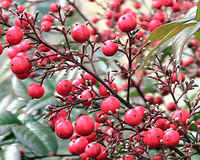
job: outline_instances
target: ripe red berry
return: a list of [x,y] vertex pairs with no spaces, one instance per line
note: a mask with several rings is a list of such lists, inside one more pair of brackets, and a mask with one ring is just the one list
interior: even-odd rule
[[77,133],[83,136],[87,136],[91,134],[94,130],[94,120],[90,117],[87,115],[82,115],[78,117],[75,122],[75,129]]
[[[110,94],[110,93],[106,87],[104,85],[100,84],[99,88],[99,92],[100,96],[109,96]],[[117,93],[118,88],[117,85],[113,82],[110,84],[109,82],[105,82],[110,88],[111,86],[111,89]]]
[[148,130],[145,135],[143,139],[145,145],[147,145],[152,148],[156,148],[155,149],[160,147],[161,145],[160,141],[163,137],[164,132],[159,128],[152,128]]
[[153,0],[152,3],[152,7],[155,8],[159,9],[162,5],[162,1],[160,0]]
[[49,32],[50,31],[53,24],[52,22],[48,21],[42,21],[40,25],[41,30],[45,32]]
[[152,94],[146,94],[145,97],[146,101],[150,103],[154,102],[153,101],[153,97]]
[[153,99],[153,103],[155,104],[159,104],[160,105],[163,101],[162,97],[160,96],[155,96]]
[[25,40],[21,42],[20,45],[20,51],[25,52],[29,50],[34,46],[31,44],[33,42],[30,40]]
[[15,56],[10,62],[10,66],[13,73],[18,74],[22,74],[27,73],[31,70],[32,66],[32,64],[25,58],[21,56]]
[[200,119],[199,119],[197,120],[196,121],[195,126],[198,127],[196,126],[200,126]]
[[148,25],[148,27],[149,31],[153,31],[154,30],[162,24],[159,20],[154,19],[150,21]]
[[106,160],[108,156],[108,152],[106,152],[107,150],[105,147],[101,145],[101,150],[100,154],[96,157],[97,159],[98,160]]
[[84,76],[85,80],[89,80],[88,81],[90,80],[92,85],[95,85],[97,82],[97,80],[90,74],[86,72],[85,71]]
[[[65,119],[61,117],[61,118],[58,119],[55,124],[55,132],[57,136],[63,139],[67,139],[71,137],[73,133],[73,126],[71,122],[72,121],[66,120]],[[59,120],[60,119],[62,120]]]
[[164,133],[163,138],[163,142],[166,146],[170,147],[174,147],[179,143],[180,137],[179,133],[175,130],[168,130]]
[[130,109],[125,112],[125,114],[124,119],[126,123],[134,127],[135,126],[136,126],[142,122],[142,117],[143,119],[142,114],[143,113],[139,111],[133,108],[134,109]]
[[29,73],[26,73],[22,74],[15,74],[18,79],[25,79],[29,77]]
[[190,116],[189,112],[185,109],[178,109],[174,111],[171,116],[171,120],[174,124],[176,120],[177,118],[177,120],[180,125],[185,124],[186,124],[186,122],[190,117]]
[[169,111],[173,111],[176,110],[177,107],[175,103],[173,102],[169,102],[166,106],[166,107]]
[[80,99],[85,101],[81,103],[83,104],[83,105],[87,107],[91,105],[92,101],[91,103],[91,100],[87,100],[94,97],[96,97],[96,95],[92,90],[91,92],[88,88],[87,90],[84,90],[81,94],[81,95]]
[[76,154],[80,154],[84,152],[86,147],[88,143],[89,142],[85,139],[87,138],[81,137],[79,138],[77,138],[74,142],[72,148],[73,146],[73,152]]
[[110,96],[106,98],[101,102],[101,108],[103,112],[108,114],[109,113],[111,112],[114,113],[117,111],[115,110],[120,108],[120,102],[116,97]]
[[39,85],[39,84],[36,83],[32,83],[32,85],[31,83],[27,89],[27,91],[30,97],[31,96],[33,98],[37,98],[35,99],[40,98],[44,95],[44,87]]
[[96,139],[96,132],[92,132],[90,135],[86,136],[83,136],[87,139],[88,143],[94,142]]
[[172,83],[179,82],[184,82],[185,80],[185,76],[183,72],[180,72],[180,74],[173,74],[172,79]]
[[169,127],[170,129],[170,124],[168,120],[167,119],[159,118],[154,124],[156,127],[162,129],[164,131],[168,129]]
[[107,56],[111,56],[115,55],[118,50],[118,44],[113,42],[112,40],[108,40],[104,42],[101,49],[102,49],[103,54]]
[[42,21],[49,21],[53,23],[54,19],[54,17],[53,16],[49,14],[45,14],[42,18]]
[[125,32],[131,32],[129,31],[134,30],[137,24],[136,20],[134,16],[130,14],[126,14],[122,16],[121,16],[117,22],[117,25],[120,31]]
[[193,62],[194,64],[195,59],[192,57],[188,57],[187,59],[183,59],[181,62],[181,65],[185,67],[186,67],[192,64]]
[[142,114],[142,118],[145,118],[146,116],[144,112],[147,110],[142,106],[135,106],[137,107],[133,108]]
[[3,52],[3,47],[1,43],[0,44],[0,56]]
[[84,85],[84,80],[81,78],[77,78],[73,80],[72,83],[73,87],[72,85],[72,91],[74,92],[79,89],[76,87],[80,87],[80,85]]
[[58,93],[63,96],[66,96],[70,94],[68,93],[70,93],[72,89],[72,85],[71,81],[70,81],[66,79],[62,80],[60,80],[56,86],[56,89],[57,93]]
[[85,41],[89,40],[90,36],[90,31],[86,25],[82,24],[75,24],[77,25],[73,26],[71,33],[73,39],[78,42],[81,43],[85,42]]
[[172,6],[173,4],[173,0],[166,0],[162,2],[164,6]]
[[61,118],[66,119],[67,114],[68,116],[68,111],[67,113],[65,109],[60,110],[57,114],[57,112],[55,112],[49,116],[49,118],[53,126],[55,126],[56,121]]
[[101,145],[99,143],[95,143],[94,142],[90,143],[86,146],[85,151],[86,155],[90,158],[95,158],[100,154],[101,150]]
[[52,2],[49,7],[50,11],[53,12],[57,12],[58,10],[58,5],[57,7],[58,3],[59,2]]
[[8,29],[6,33],[6,38],[7,42],[11,45],[15,45],[20,43],[22,41],[23,37],[23,33],[22,29],[16,26],[13,26],[9,28]]
[[33,24],[34,20],[34,18],[32,14],[28,13],[25,15],[25,13],[22,17],[22,19],[21,19],[17,17],[15,20],[15,26],[26,29],[30,29],[29,24]]
[[181,7],[180,3],[179,2],[175,2],[174,4],[173,2],[172,10],[175,12],[180,11]]
[[156,154],[155,156],[154,154],[153,160],[164,160],[163,156],[160,154]]
[[100,123],[104,123],[108,118],[107,114],[106,114],[102,112],[96,112],[95,117],[96,122]]

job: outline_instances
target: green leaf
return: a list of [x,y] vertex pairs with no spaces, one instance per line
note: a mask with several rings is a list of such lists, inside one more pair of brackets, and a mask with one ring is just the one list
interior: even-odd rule
[[199,0],[197,7],[196,16],[196,20],[199,21],[200,21],[200,2]]
[[154,53],[160,53],[160,52],[170,46],[167,45],[173,42],[172,41],[171,39],[179,33],[186,28],[191,27],[189,26],[193,26],[197,23],[186,23],[188,24],[184,24],[180,25],[172,30],[172,31],[167,34],[156,47],[149,52],[143,63],[142,67],[144,67],[148,62]]
[[47,127],[37,122],[30,122],[32,123],[28,123],[25,127],[24,125],[17,126],[12,128],[14,134],[19,141],[20,142],[29,149],[37,154],[43,155],[47,155],[50,152],[56,153],[58,148],[57,141],[55,136],[53,132]]
[[18,97],[21,97],[25,99],[30,99],[32,98],[28,95],[27,90],[27,88],[23,81],[18,79],[15,77],[13,77],[12,80],[12,86],[15,93]]
[[150,40],[150,44],[152,44],[152,43],[162,39],[163,38],[170,32],[178,26],[185,23],[190,20],[192,19],[183,19],[183,20],[171,22],[172,23],[165,24],[155,29],[150,35],[144,43],[145,46]]
[[200,31],[197,31],[195,34],[195,36],[200,44]]
[[21,124],[20,120],[18,119],[17,118],[15,115],[10,112],[5,110],[1,110],[0,113],[0,125],[6,125],[17,124]]
[[181,59],[184,47],[186,43],[191,37],[193,35],[200,29],[200,22],[198,23],[194,26],[191,26],[183,30],[178,34],[174,40],[172,47],[177,60],[179,65],[180,65],[181,61]]
[[193,155],[191,158],[191,160],[200,160],[200,155]]
[[39,99],[34,99],[30,101],[29,102],[26,107],[26,110],[25,111],[29,113],[30,113],[36,110],[43,108],[47,105],[50,105],[57,104],[57,100],[54,98],[54,94],[50,93],[46,95]]

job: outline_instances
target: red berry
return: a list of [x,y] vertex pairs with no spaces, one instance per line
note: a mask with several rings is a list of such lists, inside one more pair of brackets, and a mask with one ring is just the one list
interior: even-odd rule
[[81,43],[85,42],[85,41],[89,40],[90,36],[90,31],[88,27],[86,25],[82,24],[75,24],[77,25],[73,26],[71,33],[73,39],[78,42]]
[[160,21],[164,21],[165,19],[165,17],[162,11],[157,11],[154,15],[153,19]]
[[101,102],[101,108],[103,112],[108,114],[109,113],[111,112],[114,113],[117,111],[115,110],[120,108],[120,102],[116,97],[110,96],[106,98]]
[[88,158],[86,153],[84,153],[80,154],[80,156],[81,160],[87,160]]
[[104,42],[101,49],[102,49],[103,54],[107,56],[111,56],[115,55],[118,50],[118,44],[113,42],[112,40],[108,40]]
[[88,143],[94,142],[96,139],[96,132],[92,132],[90,135],[86,136],[83,136],[87,139]]
[[65,119],[61,117],[60,119],[62,120],[60,122],[59,119],[56,121],[55,126],[55,132],[57,136],[63,139],[67,139],[71,137],[73,133],[73,126],[71,122],[72,121],[66,120]]
[[168,129],[169,127],[170,129],[170,124],[168,120],[167,119],[159,118],[154,124],[156,127],[162,129],[164,131]]
[[163,101],[162,97],[160,96],[155,96],[153,99],[153,103],[155,104],[159,104],[160,105]]
[[86,147],[88,143],[89,142],[85,139],[87,138],[81,137],[79,138],[78,138],[74,141],[73,146],[73,152],[76,154],[80,154],[84,152]]
[[33,49],[32,43],[31,45],[32,41],[30,40],[25,40],[21,42],[20,45],[20,51],[25,52],[31,49],[32,47]]
[[76,87],[80,87],[80,85],[84,85],[84,80],[81,78],[77,78],[73,80],[72,83],[72,91],[75,92],[77,90],[79,89]]
[[27,73],[31,70],[32,66],[32,64],[25,58],[21,56],[18,56],[14,57],[12,60],[11,58],[10,65],[11,69],[13,73],[18,74],[22,74]]
[[139,2],[133,4],[133,6],[137,9],[141,8],[141,3],[137,3]]
[[163,156],[160,154],[156,154],[155,156],[154,154],[153,160],[164,160]]
[[193,57],[188,57],[187,59],[183,59],[181,62],[181,65],[185,67],[189,66],[190,64],[194,63],[195,59]]
[[171,111],[177,110],[176,109],[177,107],[175,103],[173,102],[169,102],[166,106],[167,109]]
[[26,29],[30,29],[29,24],[33,24],[34,20],[34,18],[32,14],[28,13],[25,15],[25,13],[22,17],[22,19],[18,18],[15,19],[15,26]]
[[160,147],[161,145],[160,141],[163,137],[164,132],[159,128],[152,128],[148,130],[145,135],[143,139],[145,145],[147,145],[152,148],[156,148],[155,149]]
[[172,83],[179,82],[184,82],[185,80],[185,76],[183,72],[180,72],[180,75],[173,74],[172,79]]
[[[110,94],[110,93],[106,87],[104,85],[100,84],[99,88],[99,92],[100,96],[109,96]],[[113,82],[110,84],[109,82],[105,82],[110,88],[111,86],[111,89],[117,93],[117,89],[118,89],[117,85]]]
[[162,5],[162,4],[161,0],[153,0],[152,3],[152,7],[155,8],[159,9]]
[[86,155],[90,158],[95,158],[100,154],[101,150],[101,145],[98,143],[93,143],[95,142],[91,143],[90,143],[86,146],[85,151]]
[[149,31],[153,31],[154,30],[159,26],[162,24],[159,20],[153,19],[155,20],[152,20],[149,22],[148,27]]
[[165,0],[162,2],[164,6],[172,6],[173,4],[173,0]]
[[30,97],[31,96],[33,98],[37,98],[35,99],[40,98],[44,95],[44,87],[39,85],[39,84],[36,83],[32,83],[32,85],[31,83],[27,89],[27,91]]
[[178,109],[174,111],[171,116],[171,121],[174,123],[176,119],[177,119],[177,120],[180,125],[185,124],[186,124],[186,122],[190,117],[190,116],[189,112],[185,109]]
[[96,122],[100,123],[104,123],[108,118],[107,114],[105,114],[102,112],[96,112],[95,117]]
[[100,154],[96,157],[97,159],[98,160],[106,160],[108,156],[108,152],[106,152],[107,150],[105,147],[101,145],[101,150]]
[[63,109],[61,110],[57,113],[58,112],[55,112],[51,115],[49,117],[50,121],[51,121],[53,126],[55,126],[56,121],[61,118],[67,119],[66,118],[67,114],[68,116],[68,111],[67,113],[65,109]]
[[13,47],[9,47],[7,50],[7,56],[11,59],[15,57],[20,51],[18,50],[16,46],[11,46]]
[[124,119],[126,123],[134,127],[135,126],[136,126],[142,122],[142,117],[143,119],[142,114],[143,113],[139,111],[133,108],[134,109],[130,109],[125,112],[125,114]]
[[175,130],[168,130],[164,133],[163,138],[163,142],[166,146],[170,147],[174,147],[179,143],[180,137],[179,133]]
[[29,73],[25,73],[23,74],[16,74],[16,77],[19,79],[25,79],[29,77]]
[[42,21],[40,25],[41,30],[45,32],[49,32],[50,31],[53,24],[52,22],[48,21]]
[[22,5],[18,5],[17,8],[17,10],[20,12],[18,13],[23,13],[25,9]]
[[141,113],[143,118],[147,117],[146,116],[144,112],[147,110],[142,106],[136,106],[134,109]]
[[56,89],[57,93],[58,93],[63,96],[66,96],[70,94],[68,93],[70,93],[72,89],[72,85],[71,81],[70,81],[66,79],[64,80],[60,80],[56,86]]
[[200,126],[200,119],[199,119],[197,120],[196,121],[195,126],[198,127],[196,126]]
[[91,103],[91,100],[87,100],[94,97],[96,97],[96,94],[92,91],[91,91],[88,89],[84,91],[81,93],[81,95],[80,99],[85,101],[81,103],[83,104],[83,105],[87,107],[91,105],[92,101]]
[[97,80],[90,74],[86,72],[85,71],[84,76],[85,80],[89,80],[88,81],[90,80],[92,85],[95,85],[97,82]]
[[3,47],[1,43],[0,44],[0,56],[3,52]]
[[49,14],[45,14],[42,18],[42,21],[49,21],[53,23],[54,19],[54,17],[53,16]]
[[172,10],[175,12],[180,11],[181,7],[180,3],[179,2],[175,2],[174,4],[173,2]]
[[121,16],[117,22],[117,25],[120,31],[125,32],[131,32],[129,31],[134,30],[137,24],[136,20],[134,16],[130,14],[126,14],[122,16]]
[[21,28],[14,26],[13,26],[9,28],[8,29],[6,33],[6,38],[7,42],[11,45],[15,45],[20,43],[22,41],[23,37],[23,32]]
[[57,7],[58,3],[56,2],[52,2],[49,7],[50,11],[53,12],[57,12],[58,10],[58,5]]
[[0,3],[1,3],[1,7],[6,9],[10,8],[11,4],[12,1],[6,0],[2,0]]
[[79,116],[76,120],[75,125],[75,129],[77,133],[83,136],[87,136],[91,134],[94,130],[94,120],[90,117],[87,115],[83,115]]
[[152,94],[146,94],[145,97],[146,101],[150,103],[154,102],[153,101],[153,97]]

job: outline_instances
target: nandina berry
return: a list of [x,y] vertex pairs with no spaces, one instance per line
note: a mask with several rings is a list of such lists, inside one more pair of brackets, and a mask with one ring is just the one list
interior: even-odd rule
[[164,160],[163,156],[161,154],[157,154],[153,156],[153,160]]
[[100,154],[96,157],[97,159],[98,160],[106,160],[108,156],[108,154],[107,149],[103,146],[101,144],[101,150]]
[[168,130],[164,133],[163,138],[163,142],[166,146],[170,147],[174,147],[179,143],[180,137],[179,132],[175,130]]
[[[106,87],[104,85],[100,84],[99,88],[99,92],[100,96],[109,96],[110,94],[110,93]],[[117,93],[118,88],[116,84],[113,82],[111,84],[108,82],[104,82],[110,87],[111,87],[112,90]]]
[[176,3],[173,3],[172,9],[175,13],[176,12],[181,10],[181,6],[179,2],[174,2]]
[[167,110],[172,111],[176,110],[177,106],[174,102],[169,102],[166,106]]
[[196,120],[195,126],[197,127],[200,126],[200,119]]
[[143,139],[145,145],[148,145],[149,147],[157,149],[158,148],[161,146],[161,142],[160,141],[163,137],[164,131],[159,128],[152,128],[148,130],[145,135]]
[[161,22],[163,22],[165,19],[165,17],[162,11],[157,11],[154,15],[153,19],[157,20]]
[[18,5],[17,8],[17,10],[20,12],[18,13],[23,13],[25,9],[22,5]]
[[3,47],[1,43],[0,44],[0,56],[3,52]]
[[136,20],[134,16],[130,14],[124,14],[126,15],[122,15],[117,22],[117,25],[120,31],[125,32],[131,32],[129,31],[134,30],[137,24]]
[[24,79],[28,78],[30,73],[25,73],[21,74],[15,74],[18,79]]
[[54,17],[53,16],[49,14],[45,14],[42,18],[42,21],[49,21],[53,23],[54,19]]
[[180,74],[176,74],[174,73],[172,77],[172,83],[179,82],[184,82],[185,80],[185,76],[183,72],[180,72]]
[[133,108],[134,109],[130,109],[125,112],[125,114],[124,119],[126,123],[134,127],[135,126],[136,126],[142,122],[142,117],[143,119],[142,112],[140,112],[140,111]]
[[162,0],[153,0],[152,3],[152,7],[155,8],[159,9],[162,5]]
[[30,97],[31,96],[33,98],[37,98],[35,99],[40,98],[44,95],[44,87],[39,85],[39,84],[36,83],[32,83],[32,85],[31,83],[27,89],[27,91]]
[[78,139],[74,140],[73,146],[72,144],[73,150],[73,152],[76,154],[80,154],[84,152],[86,147],[88,143],[87,139],[83,137],[79,137],[81,138],[76,138]]
[[90,117],[87,115],[82,115],[78,117],[75,122],[75,129],[77,133],[83,136],[87,136],[91,134],[94,130],[94,120]]
[[33,45],[31,43],[33,42],[30,40],[26,40],[22,41],[19,45],[20,45],[20,51],[25,52],[31,49],[32,47],[33,49]]
[[137,2],[132,5],[137,9],[141,8],[141,3]]
[[181,62],[181,65],[185,67],[186,67],[192,64],[193,62],[194,64],[195,59],[192,57],[188,57],[187,59],[183,59]]
[[111,56],[115,55],[118,50],[118,44],[113,42],[112,40],[108,40],[104,42],[101,49],[102,49],[103,54],[107,56]]
[[82,24],[75,24],[77,25],[73,26],[71,33],[73,39],[78,42],[81,43],[85,42],[85,41],[89,40],[90,36],[90,31],[88,27],[86,25]]
[[155,96],[153,99],[153,103],[156,104],[160,104],[164,101],[163,100],[161,96]]
[[2,8],[9,9],[11,5],[11,2],[13,1],[6,0],[2,0],[0,3]]
[[142,118],[145,118],[146,116],[144,112],[147,110],[142,106],[135,106],[137,107],[133,108],[142,114]]
[[149,31],[153,31],[154,30],[162,24],[159,20],[154,19],[150,21],[148,25],[148,29]]
[[75,149],[74,144],[75,140],[71,140],[68,144],[68,151],[73,154],[76,154],[74,150]]
[[100,123],[104,123],[108,118],[108,115],[102,112],[96,112],[95,117],[96,122]]
[[41,30],[45,32],[49,32],[50,31],[53,24],[52,22],[48,21],[42,21],[40,25]]
[[32,24],[32,26],[34,22],[34,18],[32,14],[28,13],[27,12],[25,16],[25,13],[22,17],[22,19],[21,19],[17,17],[15,20],[15,26],[26,29],[28,29],[26,30],[30,29],[29,24]]
[[151,94],[147,94],[146,93],[145,98],[147,102],[152,103],[153,101],[153,95]]
[[174,111],[171,116],[171,120],[174,124],[176,122],[176,118],[178,123],[178,124],[182,125],[183,123],[183,125],[187,123],[186,122],[190,117],[190,116],[189,112],[185,109],[178,109]]
[[86,136],[83,136],[87,139],[88,143],[94,142],[96,139],[96,132],[92,132],[90,135]]
[[165,0],[161,3],[165,6],[172,6],[173,4],[173,0]]
[[32,64],[25,58],[21,56],[15,56],[12,60],[11,58],[10,65],[11,69],[13,73],[18,74],[22,74],[27,73],[31,70],[32,66]]
[[84,153],[80,154],[80,156],[81,160],[87,160],[88,158],[86,153]]
[[69,95],[69,94],[72,90],[72,85],[71,81],[70,81],[66,79],[62,80],[60,80],[56,86],[56,89],[57,93],[58,93],[63,96],[65,96]]
[[59,6],[58,2],[52,2],[49,7],[50,11],[53,12],[57,12],[58,10],[58,4]]
[[169,127],[170,129],[170,123],[167,119],[159,118],[154,124],[156,127],[162,129],[164,131],[168,129]]
[[23,33],[22,29],[16,26],[13,26],[9,28],[8,29],[6,33],[6,38],[7,42],[11,45],[15,45],[20,43],[22,41],[24,33],[23,35]]
[[96,78],[95,78],[90,74],[86,72],[84,74],[84,79],[90,81],[91,81],[91,85],[95,85],[97,82]]
[[120,102],[117,98],[113,96],[110,96],[106,98],[101,102],[101,108],[103,112],[107,114],[111,112],[113,113],[117,112],[115,111],[120,108]]
[[101,150],[101,145],[99,143],[95,143],[94,142],[90,143],[86,146],[85,151],[86,155],[90,158],[95,158],[100,154]]
[[138,156],[144,153],[144,149],[142,145],[141,146],[140,142],[138,142],[132,147],[133,151],[133,154],[137,156]]
[[81,78],[77,78],[73,80],[72,83],[72,90],[73,92],[77,91],[80,86],[80,85],[84,85],[84,80]]
[[51,121],[53,126],[55,126],[56,121],[61,118],[67,119],[66,118],[67,114],[68,116],[68,111],[67,113],[65,109],[60,110],[57,114],[57,112],[55,112],[49,116],[50,121]]
[[134,160],[133,156],[131,155],[125,155],[124,158],[117,159],[120,160]]
[[80,99],[84,101],[85,102],[82,102],[83,105],[87,107],[91,105],[92,101],[91,103],[91,100],[87,100],[95,97],[96,97],[96,95],[92,90],[91,92],[88,88],[87,90],[84,90],[81,94],[81,95]]
[[[55,132],[57,136],[63,139],[67,139],[71,137],[73,133],[73,126],[71,122],[72,121],[66,120],[62,117],[58,119],[55,124]],[[60,119],[62,120],[59,120]]]

